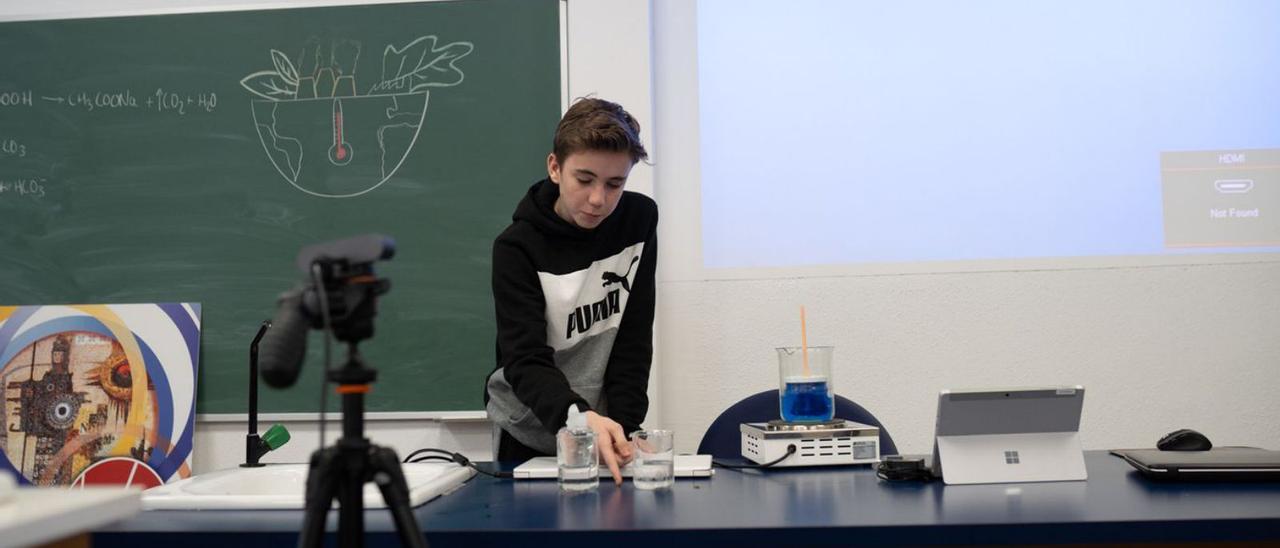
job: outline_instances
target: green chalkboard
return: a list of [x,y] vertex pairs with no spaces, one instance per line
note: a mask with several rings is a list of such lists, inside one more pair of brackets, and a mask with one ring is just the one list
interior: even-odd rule
[[[393,287],[380,301],[376,334],[360,351],[381,374],[366,402],[369,411],[481,410],[484,377],[494,365],[494,331],[490,285],[490,248],[524,191],[541,172],[561,107],[559,19],[556,0],[469,0],[458,1],[0,23],[0,178],[0,305],[87,303],[201,302],[203,329],[197,407],[203,413],[245,412],[248,345],[262,321],[272,316],[276,296],[302,279],[292,262],[303,245],[369,232],[392,235],[399,245],[396,257],[377,266]],[[298,412],[318,409],[321,337],[313,332],[301,381],[288,391],[262,390],[262,411]]]

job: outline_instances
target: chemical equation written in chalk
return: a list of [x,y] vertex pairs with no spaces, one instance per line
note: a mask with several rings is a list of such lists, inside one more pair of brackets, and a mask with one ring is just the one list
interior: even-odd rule
[[11,195],[38,199],[43,199],[46,194],[47,178],[17,178],[15,179],[0,179],[0,199]]
[[[55,95],[39,94],[38,99],[46,104],[58,105],[91,112],[102,110],[142,110],[184,116],[190,113],[201,112],[212,113],[217,107],[218,101],[217,94],[212,92],[187,92],[155,88],[152,92],[145,94],[136,93],[131,89],[103,91],[92,91],[78,90]],[[33,106],[31,92],[25,91],[8,98],[0,97],[0,106]]]
[[33,106],[33,95],[31,90],[23,90],[19,91],[0,92],[0,107],[28,107]]
[[27,149],[26,145],[12,138],[0,137],[0,158],[11,157],[23,158],[27,156]]

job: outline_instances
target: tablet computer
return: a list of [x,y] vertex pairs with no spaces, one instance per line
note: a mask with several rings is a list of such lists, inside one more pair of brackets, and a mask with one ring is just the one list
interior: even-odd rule
[[948,484],[960,484],[1084,480],[1087,476],[1078,432],[1083,405],[1084,387],[1075,386],[966,390],[942,390],[938,398],[934,452],[934,472]]

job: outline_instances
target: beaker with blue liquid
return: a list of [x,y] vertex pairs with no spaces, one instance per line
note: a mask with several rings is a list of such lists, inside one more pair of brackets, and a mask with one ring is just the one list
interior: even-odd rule
[[780,413],[783,420],[789,422],[820,422],[833,420],[834,414],[834,392],[831,366],[834,347],[826,346],[811,346],[806,349],[799,347],[777,347],[780,378]]

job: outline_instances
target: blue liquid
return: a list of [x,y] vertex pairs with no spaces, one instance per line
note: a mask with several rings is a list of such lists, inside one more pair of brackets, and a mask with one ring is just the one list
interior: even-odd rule
[[781,401],[781,411],[782,419],[786,421],[799,422],[809,421],[810,422],[831,420],[834,416],[833,403],[826,380],[814,382],[786,382]]

